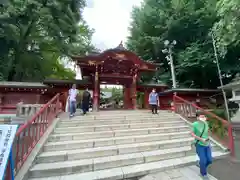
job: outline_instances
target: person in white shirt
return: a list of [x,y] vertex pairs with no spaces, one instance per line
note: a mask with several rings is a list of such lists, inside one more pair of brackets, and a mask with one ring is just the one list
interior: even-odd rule
[[70,113],[70,117],[74,116],[74,115],[76,111],[76,100],[78,92],[76,88],[76,84],[73,84],[71,89],[69,91],[69,101]]

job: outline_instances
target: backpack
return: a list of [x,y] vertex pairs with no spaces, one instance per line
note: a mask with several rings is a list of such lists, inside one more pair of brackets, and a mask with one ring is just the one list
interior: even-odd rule
[[83,94],[83,100],[88,100],[90,96],[90,93],[88,91],[84,91]]

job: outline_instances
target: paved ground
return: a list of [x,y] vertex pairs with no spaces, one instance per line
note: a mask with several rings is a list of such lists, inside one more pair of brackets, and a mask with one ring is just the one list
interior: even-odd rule
[[[171,170],[154,174],[151,174],[139,179],[140,180],[202,180],[202,179],[199,175],[199,168],[195,166],[190,166],[188,167],[187,167],[176,169]],[[213,177],[213,176],[209,175],[209,179],[212,180],[219,180]],[[227,179],[223,179],[226,180],[228,180]],[[228,179],[229,180],[229,177]]]
[[209,172],[213,175],[219,180],[239,180],[240,178],[240,163],[235,163],[231,162],[230,158],[226,158],[222,159],[214,161],[214,162],[209,169]]

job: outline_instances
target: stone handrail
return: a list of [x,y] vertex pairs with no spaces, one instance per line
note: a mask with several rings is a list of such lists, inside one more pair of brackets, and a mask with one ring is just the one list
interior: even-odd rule
[[24,104],[21,102],[17,104],[17,109],[16,116],[19,117],[30,117],[36,114],[41,108],[41,106],[42,108],[44,104]]

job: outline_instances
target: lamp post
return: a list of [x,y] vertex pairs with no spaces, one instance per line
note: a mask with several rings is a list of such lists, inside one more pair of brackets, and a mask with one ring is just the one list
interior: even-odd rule
[[172,53],[173,53],[172,51],[173,47],[177,44],[176,40],[173,40],[171,43],[169,40],[165,40],[164,43],[165,49],[161,51],[165,54],[167,54],[166,58],[169,63],[171,68],[172,84],[173,88],[176,88],[176,81],[175,70],[174,66]]
[[226,93],[223,88],[223,83],[222,78],[221,71],[219,63],[217,51],[216,47],[216,43],[215,41],[213,32],[211,32],[212,41],[214,52],[216,62],[218,73],[219,80],[220,82],[221,88],[223,95],[225,107],[227,118],[229,122],[230,120],[230,118],[228,104],[226,94]]

